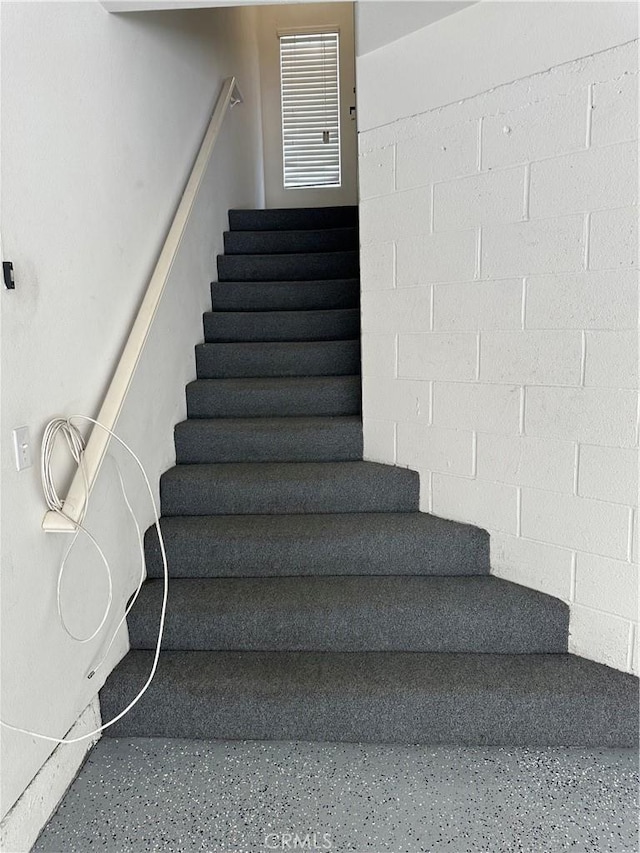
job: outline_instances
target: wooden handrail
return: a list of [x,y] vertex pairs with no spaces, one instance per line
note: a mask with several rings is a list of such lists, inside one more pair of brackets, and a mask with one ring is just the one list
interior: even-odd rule
[[[229,108],[243,101],[235,77],[225,79],[200,148],[144,296],[96,419],[110,429],[114,430],[124,404],[153,323],[209,162],[224,119]],[[52,511],[45,513],[42,528],[48,532],[72,532],[76,529],[73,522],[81,519],[87,497],[83,476],[79,468],[75,473],[62,509],[69,520]],[[110,442],[109,434],[95,425],[91,431],[84,453],[84,462],[89,492],[95,483]]]

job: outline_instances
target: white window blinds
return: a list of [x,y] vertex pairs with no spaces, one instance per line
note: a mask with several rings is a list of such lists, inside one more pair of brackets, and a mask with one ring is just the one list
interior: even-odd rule
[[339,55],[339,34],[329,33],[280,35],[280,52],[284,188],[341,186],[340,150]]

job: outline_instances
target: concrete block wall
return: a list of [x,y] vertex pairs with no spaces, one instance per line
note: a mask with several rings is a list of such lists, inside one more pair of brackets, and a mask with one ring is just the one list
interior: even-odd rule
[[421,472],[421,509],[490,530],[494,574],[565,599],[571,606],[570,650],[620,669],[637,672],[638,575],[637,570],[638,381],[637,290],[638,94],[637,43],[628,43],[498,87],[464,100],[360,133],[364,432],[365,458],[410,467]]

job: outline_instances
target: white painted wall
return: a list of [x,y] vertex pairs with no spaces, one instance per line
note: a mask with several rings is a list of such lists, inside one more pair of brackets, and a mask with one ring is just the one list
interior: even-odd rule
[[[421,472],[421,509],[490,530],[493,573],[565,599],[571,608],[570,650],[623,670],[637,672],[637,470],[637,193],[638,63],[635,14],[628,4],[480,3],[358,60],[360,119],[360,156],[365,457],[410,467]],[[415,74],[432,82],[395,99],[395,93]],[[448,73],[452,56],[457,62],[453,77],[427,75],[439,64]]]
[[[17,474],[12,465],[11,428],[28,423],[37,455],[42,428],[51,415],[79,412],[95,415],[165,235],[225,76],[237,76],[246,101],[228,114],[119,426],[120,433],[140,454],[156,490],[160,473],[174,462],[172,425],[185,417],[184,385],[195,376],[193,345],[202,340],[202,312],[210,302],[209,289],[230,206],[261,206],[262,188],[255,9],[234,9],[110,15],[97,3],[50,4],[2,4],[2,228],[4,257],[14,261],[17,283],[15,292],[2,291],[2,590],[2,719],[24,727],[62,737],[89,703],[127,646],[125,631],[112,651],[110,663],[90,682],[85,675],[105,644],[103,638],[80,647],[61,631],[55,608],[56,573],[67,538],[40,531],[44,511],[37,466]],[[139,568],[134,530],[122,505],[113,460],[108,460],[98,482],[88,524],[103,544],[113,567],[117,608],[103,637],[108,639],[136,583]],[[63,593],[69,623],[79,633],[88,630],[102,610],[106,586],[96,556],[83,544],[71,562]],[[54,745],[30,737],[2,731],[2,815],[8,811],[50,754]],[[121,464],[143,526],[151,522],[151,511],[130,461]],[[58,777],[70,782],[70,768],[61,762]]]
[[365,0],[356,3],[356,54],[361,56],[388,44],[412,32],[432,24],[439,19],[455,13],[470,5],[470,2],[455,2],[455,0],[385,0]]
[[[18,800],[0,823],[0,849],[5,853],[23,853],[30,850],[36,841],[41,829],[45,826],[53,811],[65,794],[71,781],[84,761],[88,751],[99,739],[99,734],[72,744],[59,744],[44,763]],[[72,738],[80,738],[98,729],[101,724],[99,697],[96,695],[80,715],[65,737]]]

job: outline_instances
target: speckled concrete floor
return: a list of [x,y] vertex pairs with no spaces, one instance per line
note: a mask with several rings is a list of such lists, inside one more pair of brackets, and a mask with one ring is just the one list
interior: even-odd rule
[[96,747],[33,850],[50,853],[142,853],[146,851],[181,853],[266,853],[270,850],[330,850],[336,853],[426,853],[432,851],[454,853],[548,853],[569,850],[620,853],[638,850],[637,817],[638,761],[635,751],[619,750],[468,748],[287,743],[225,742],[153,739],[103,739]]

